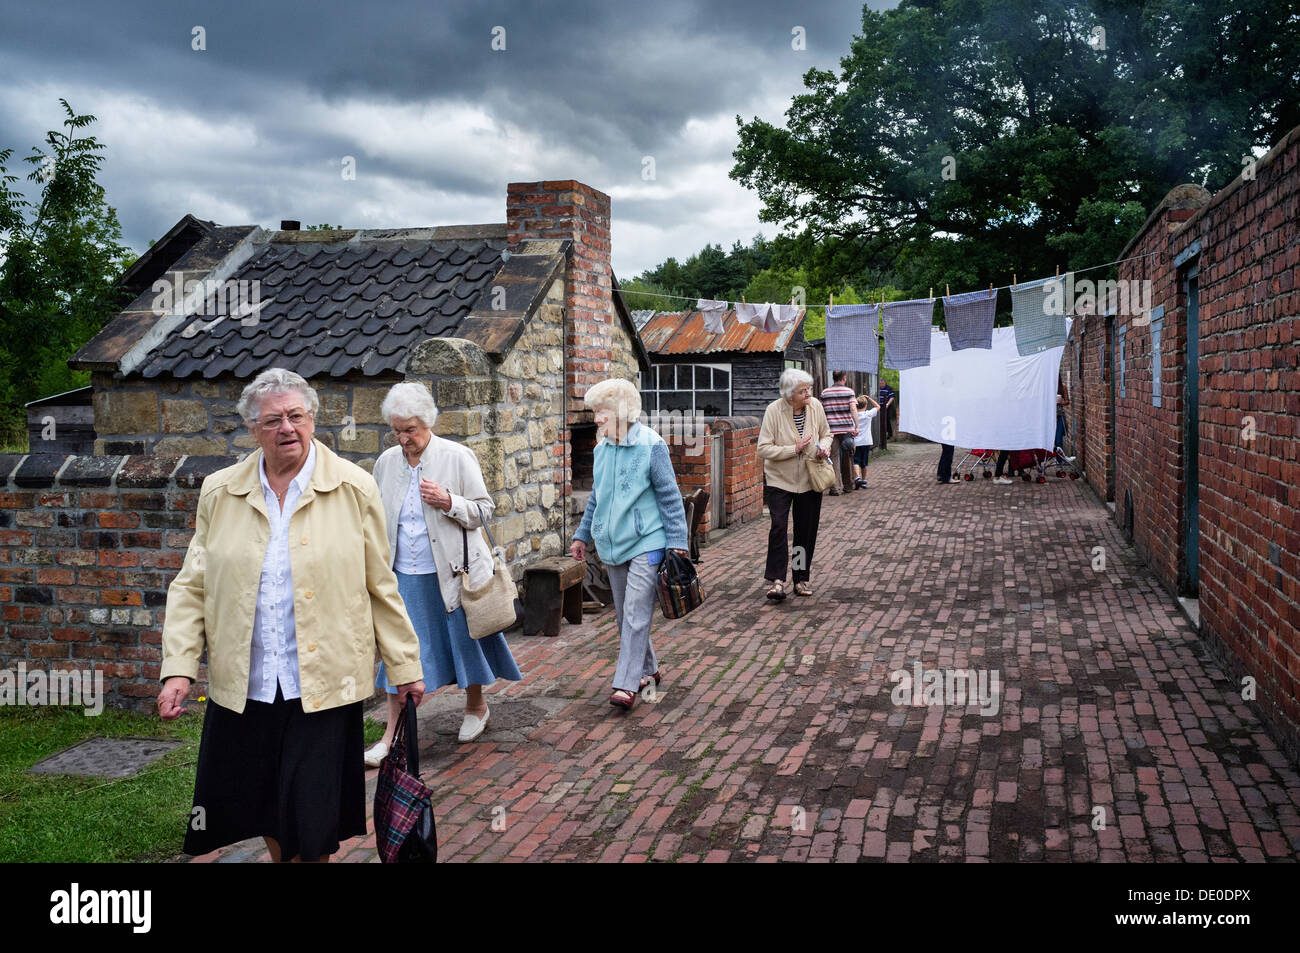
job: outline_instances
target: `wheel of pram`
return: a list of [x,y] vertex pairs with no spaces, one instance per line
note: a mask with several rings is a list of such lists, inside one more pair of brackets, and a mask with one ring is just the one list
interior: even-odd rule
[[1069,474],[1069,479],[1071,480],[1075,480],[1078,478],[1078,474],[1073,472]]
[[1058,470],[1055,475],[1059,478],[1063,478],[1067,475],[1064,471]]
[[1037,476],[1036,482],[1039,484],[1043,484],[1047,482],[1045,476]]
[[982,477],[985,479],[992,479],[992,472],[986,469],[982,471]]
[[973,474],[967,472],[964,476],[964,480],[969,482],[973,480]]
[[1026,482],[1031,482],[1031,475],[1028,473],[1022,473],[1021,476],[1022,480]]

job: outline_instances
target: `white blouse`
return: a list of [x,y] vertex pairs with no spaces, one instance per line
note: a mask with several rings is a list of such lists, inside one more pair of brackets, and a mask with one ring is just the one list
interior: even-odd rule
[[420,467],[406,464],[409,471],[408,489],[399,515],[394,570],[407,575],[434,574],[436,570],[419,492],[421,473]]

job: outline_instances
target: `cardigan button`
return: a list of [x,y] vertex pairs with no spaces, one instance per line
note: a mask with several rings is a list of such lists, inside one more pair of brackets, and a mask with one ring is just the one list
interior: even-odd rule
[[305,545],[304,546],[308,544],[308,538],[307,536],[303,536],[300,541],[301,545]]
[[309,600],[314,597],[314,590],[307,590],[304,594],[304,598]]
[[318,647],[318,643],[314,641],[307,644],[307,650],[310,652],[315,652]]

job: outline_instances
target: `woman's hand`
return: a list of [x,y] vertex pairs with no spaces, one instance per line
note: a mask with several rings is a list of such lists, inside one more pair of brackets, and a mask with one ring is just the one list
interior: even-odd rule
[[831,454],[828,449],[818,444],[817,447],[817,456],[824,460],[829,460]]
[[173,676],[165,681],[156,700],[160,718],[164,720],[171,720],[176,718],[186,710],[182,705],[189,693],[191,684],[189,679],[183,676]]
[[570,551],[572,558],[578,561],[585,561],[586,555],[586,544],[582,541],[576,540],[572,543]]
[[447,512],[451,510],[452,501],[451,494],[437,483],[422,478],[420,482],[420,495],[423,502],[429,505]]
[[808,434],[797,442],[795,446],[797,454],[803,452],[813,441],[813,434]]
[[404,705],[407,695],[413,697],[417,706],[421,704],[425,690],[425,683],[421,680],[396,686],[399,705]]

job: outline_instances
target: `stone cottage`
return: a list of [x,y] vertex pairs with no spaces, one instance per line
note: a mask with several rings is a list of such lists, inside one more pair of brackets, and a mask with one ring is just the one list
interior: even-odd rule
[[383,395],[397,381],[417,379],[431,388],[440,411],[435,430],[474,449],[495,502],[498,535],[518,580],[528,556],[559,554],[575,527],[589,484],[596,425],[580,400],[590,384],[612,375],[635,380],[650,367],[630,317],[617,294],[610,263],[610,197],[574,180],[509,184],[503,224],[379,230],[302,230],[292,221],[273,232],[253,225],[221,226],[186,215],[120,279],[135,299],[69,361],[73,368],[91,371],[96,454],[234,458],[256,446],[234,410],[238,395],[249,379],[270,366],[283,366],[306,377],[321,395],[317,438],[366,468],[393,441],[379,413]]

